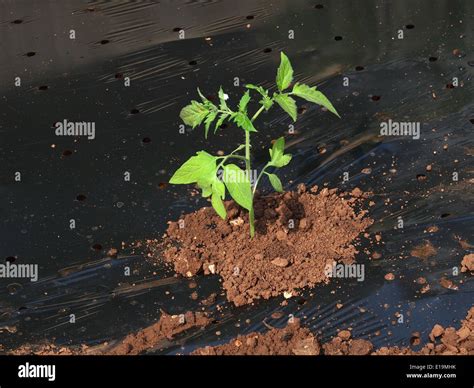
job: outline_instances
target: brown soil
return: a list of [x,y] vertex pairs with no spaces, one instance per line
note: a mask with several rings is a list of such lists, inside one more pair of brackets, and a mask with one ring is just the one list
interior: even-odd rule
[[206,326],[210,323],[210,319],[203,313],[197,312],[196,313],[188,312],[186,314],[180,315],[173,315],[163,314],[158,322],[134,334],[130,334],[121,341],[121,343],[106,351],[107,355],[136,355],[142,353],[147,350],[157,347],[165,340],[171,340],[178,334],[195,327],[202,327]]
[[[407,347],[383,347],[375,351],[372,342],[362,339],[353,339],[350,330],[341,330],[336,337],[321,346],[314,335],[306,328],[302,328],[298,319],[295,319],[283,329],[272,329],[265,333],[253,333],[243,336],[239,336],[228,343],[213,347],[208,346],[194,351],[192,355],[346,355],[474,355],[474,307],[471,308],[466,317],[462,322],[459,329],[452,327],[444,328],[438,324],[434,326],[429,336],[430,341],[417,351]],[[35,346],[26,345],[8,353],[14,355],[132,355],[141,354],[148,350],[156,348],[172,339],[178,334],[195,327],[204,327],[210,323],[210,319],[202,313],[194,313],[188,312],[183,316],[172,316],[164,313],[158,322],[136,333],[129,335],[118,344],[111,345],[105,344],[93,347],[83,345],[79,348],[60,347],[50,344],[39,345]],[[419,333],[414,333],[412,340],[413,345],[419,345],[421,341]]]
[[72,347],[59,347],[53,344],[33,345],[25,345],[8,353],[15,355],[28,355],[32,354],[37,355],[137,355],[143,353],[148,350],[164,345],[178,334],[195,327],[206,327],[211,321],[204,313],[196,312],[187,312],[181,315],[170,315],[163,312],[158,322],[139,331],[128,335],[117,344],[104,344],[92,347],[85,345],[76,348]]
[[299,320],[295,319],[293,323],[282,329],[272,329],[264,334],[254,333],[244,336],[239,336],[228,344],[212,347],[207,347],[201,348],[192,353],[194,355],[318,355],[320,352],[320,346],[316,339],[308,329],[300,327]]
[[[226,344],[213,347],[206,347],[198,349],[191,354],[196,355],[316,355],[320,354],[329,355],[474,355],[474,308],[473,306],[457,331],[453,326],[445,329],[439,325],[435,325],[430,335],[430,342],[426,344],[419,350],[415,351],[407,347],[383,347],[374,351],[374,346],[370,341],[362,339],[352,339],[350,330],[342,330],[330,341],[320,346],[317,340],[309,330],[300,327],[300,322],[296,319],[286,327],[282,329],[272,329],[264,334],[252,333],[245,336],[240,336]],[[417,332],[412,343],[418,345],[421,341]]]
[[423,259],[436,255],[437,251],[437,250],[430,241],[426,240],[421,244],[412,249],[412,251],[410,252],[412,256]]
[[424,345],[420,350],[416,351],[406,347],[401,348],[395,347],[388,348],[383,347],[373,353],[376,355],[474,355],[474,308],[472,306],[465,319],[461,322],[461,327],[457,330],[453,327],[444,328],[438,324],[434,326],[430,334],[430,342]]
[[297,191],[257,198],[255,202],[256,234],[253,240],[249,238],[247,212],[242,212],[233,201],[227,201],[228,220],[221,220],[209,206],[185,216],[178,222],[170,222],[163,241],[147,241],[153,257],[160,258],[162,254],[165,261],[173,265],[176,272],[190,278],[202,270],[205,274],[216,273],[222,277],[228,300],[238,306],[250,303],[259,298],[265,299],[284,294],[286,298],[296,294],[299,289],[329,280],[325,273],[325,266],[334,262],[352,263],[358,252],[355,245],[360,233],[374,222],[366,216],[367,210],[356,211],[355,206],[369,196],[356,188],[350,193],[337,193],[337,189],[318,191],[317,186],[308,191],[301,184]]
[[461,264],[461,271],[464,272],[474,272],[474,254],[469,254],[464,256],[462,261]]

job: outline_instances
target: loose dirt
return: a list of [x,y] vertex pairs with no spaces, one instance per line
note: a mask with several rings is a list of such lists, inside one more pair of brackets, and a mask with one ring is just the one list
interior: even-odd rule
[[367,215],[367,210],[356,210],[369,195],[355,188],[351,193],[338,193],[336,189],[321,189],[314,187],[308,191],[304,185],[300,185],[297,191],[257,198],[255,202],[256,234],[252,240],[249,236],[247,212],[243,212],[233,201],[226,201],[228,217],[225,221],[217,216],[212,208],[206,207],[184,216],[176,222],[171,222],[162,241],[148,240],[149,256],[164,260],[173,266],[177,273],[190,277],[202,272],[209,274],[217,273],[222,277],[228,300],[239,306],[251,303],[258,298],[266,299],[284,294],[287,298],[296,295],[298,289],[329,281],[326,268],[336,262],[352,263],[356,255],[359,235],[374,222]]
[[53,344],[26,345],[7,353],[14,355],[28,355],[32,354],[37,355],[137,355],[153,349],[159,349],[161,345],[165,345],[177,335],[193,328],[204,327],[208,325],[211,321],[204,313],[198,312],[189,312],[179,315],[170,315],[163,312],[160,319],[154,324],[136,332],[128,335],[118,343],[109,344],[105,343],[100,345],[90,347],[86,345],[78,347],[57,346]]
[[208,346],[197,350],[191,355],[316,355],[320,354],[320,346],[318,342],[311,332],[305,328],[301,328],[299,320],[295,319],[293,323],[288,324],[288,326],[282,329],[272,329],[264,334],[254,333],[244,336],[240,336],[228,343],[223,345],[212,347]]
[[[243,336],[239,336],[228,343],[212,347],[208,346],[194,351],[192,355],[324,355],[474,355],[474,307],[471,307],[465,320],[461,322],[461,327],[457,330],[453,327],[444,328],[438,324],[434,326],[429,336],[431,340],[420,349],[416,351],[408,347],[385,347],[375,350],[373,345],[370,341],[363,339],[353,339],[350,330],[342,330],[328,342],[321,346],[313,334],[307,329],[300,326],[299,320],[295,319],[283,329],[272,329],[265,333],[253,333]],[[414,333],[412,340],[412,345],[420,345],[419,333]]]

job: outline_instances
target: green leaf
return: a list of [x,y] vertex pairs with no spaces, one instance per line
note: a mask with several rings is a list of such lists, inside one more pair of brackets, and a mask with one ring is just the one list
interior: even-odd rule
[[217,130],[223,123],[227,118],[229,115],[224,113],[222,114],[221,114],[217,122],[216,123],[214,131],[214,134]]
[[274,157],[278,156],[283,155],[285,147],[285,140],[283,136],[279,138],[273,143],[272,149],[272,153]]
[[232,197],[239,205],[248,210],[252,208],[253,199],[251,186],[249,178],[244,170],[243,170],[234,164],[229,164],[224,166],[223,180],[229,192]]
[[270,165],[279,168],[285,166],[291,162],[292,156],[291,154],[285,154],[271,160]]
[[249,89],[255,90],[263,96],[265,96],[267,95],[267,91],[261,86],[259,86],[251,84],[246,84],[245,87]]
[[193,100],[190,105],[188,105],[182,109],[180,113],[180,117],[185,124],[190,126],[193,128],[201,124],[204,119],[208,115],[209,111],[203,104]]
[[245,85],[246,88],[256,90],[260,95],[261,93],[262,98],[259,102],[260,104],[264,106],[265,110],[267,111],[271,108],[273,104],[273,100],[272,98],[268,96],[268,91],[263,88],[264,87],[254,85],[252,84],[249,84]]
[[207,140],[208,133],[210,126],[217,116],[218,113],[216,112],[210,112],[206,118],[205,121],[205,137]]
[[229,110],[229,109],[226,102],[225,95],[224,91],[223,90],[221,86],[218,92],[218,96],[220,101],[220,109],[226,111],[224,110]]
[[209,186],[213,179],[212,178],[215,174],[217,169],[216,162],[216,157],[213,156],[204,151],[199,151],[196,156],[194,156],[189,159],[174,173],[169,182],[172,184],[188,184],[197,182],[202,187]]
[[284,154],[285,142],[284,137],[279,137],[273,144],[272,149],[269,150],[271,160],[269,163],[270,166],[277,167],[282,167],[286,165],[290,162],[292,157],[291,154]]
[[216,177],[212,185],[212,188],[213,192],[217,193],[223,200],[225,197],[225,186],[223,182],[221,181]]
[[273,105],[273,100],[268,96],[264,96],[260,101],[260,105],[261,103],[264,107],[267,112]]
[[206,198],[210,196],[212,193],[212,187],[210,186],[204,186],[198,185],[202,190],[202,197]]
[[253,125],[253,124],[246,114],[241,112],[238,112],[233,115],[233,121],[241,128],[248,132],[257,132],[257,131]]
[[317,90],[316,91],[316,87],[311,87],[307,85],[303,84],[296,83],[293,88],[292,94],[302,98],[310,102],[312,102],[325,107],[331,112],[336,115],[340,118],[340,116],[332,104],[327,98],[324,94]]
[[282,91],[289,87],[292,81],[293,77],[293,69],[289,60],[287,56],[281,51],[281,59],[279,67],[277,71],[276,83],[279,91]]
[[274,99],[278,104],[293,120],[294,121],[296,121],[297,115],[297,109],[295,100],[288,95],[286,94],[274,94]]
[[201,92],[199,88],[197,88],[198,94],[202,100],[204,104],[205,103],[209,101]]
[[282,184],[278,176],[274,174],[271,174],[266,172],[266,174],[269,178],[271,184],[274,189],[278,192],[283,192],[283,189]]
[[247,107],[250,100],[250,95],[249,91],[246,91],[244,95],[242,97],[239,103],[238,108],[240,112],[246,113]]
[[246,84],[245,86],[246,88],[256,90],[263,89],[262,87],[257,85],[251,84]]
[[226,210],[223,202],[220,196],[215,192],[212,193],[211,202],[212,206],[216,212],[222,219],[226,219]]

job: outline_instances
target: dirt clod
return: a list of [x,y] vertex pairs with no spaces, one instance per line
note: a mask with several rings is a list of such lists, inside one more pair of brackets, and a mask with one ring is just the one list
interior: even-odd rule
[[461,264],[461,272],[466,272],[471,271],[469,272],[474,272],[474,252],[473,254],[469,254],[464,256],[462,261]]

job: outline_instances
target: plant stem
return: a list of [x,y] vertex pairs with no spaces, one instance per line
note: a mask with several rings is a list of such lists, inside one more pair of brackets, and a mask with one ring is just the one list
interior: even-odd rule
[[269,163],[267,163],[263,168],[259,174],[256,180],[255,184],[253,188],[253,195],[255,194],[258,184],[261,178],[265,172],[268,166],[269,168]]
[[[247,176],[250,180],[251,173],[251,169],[250,148],[250,132],[245,130],[245,152],[246,164]],[[249,211],[249,215],[250,231],[251,238],[253,238],[255,233],[254,222],[253,196],[255,192],[255,187],[252,193],[252,205]],[[259,116],[264,109],[263,104],[259,109],[253,116],[251,119],[252,122]]]
[[259,116],[264,109],[265,109],[263,105],[259,108],[259,109],[254,115],[251,119],[252,122]]

